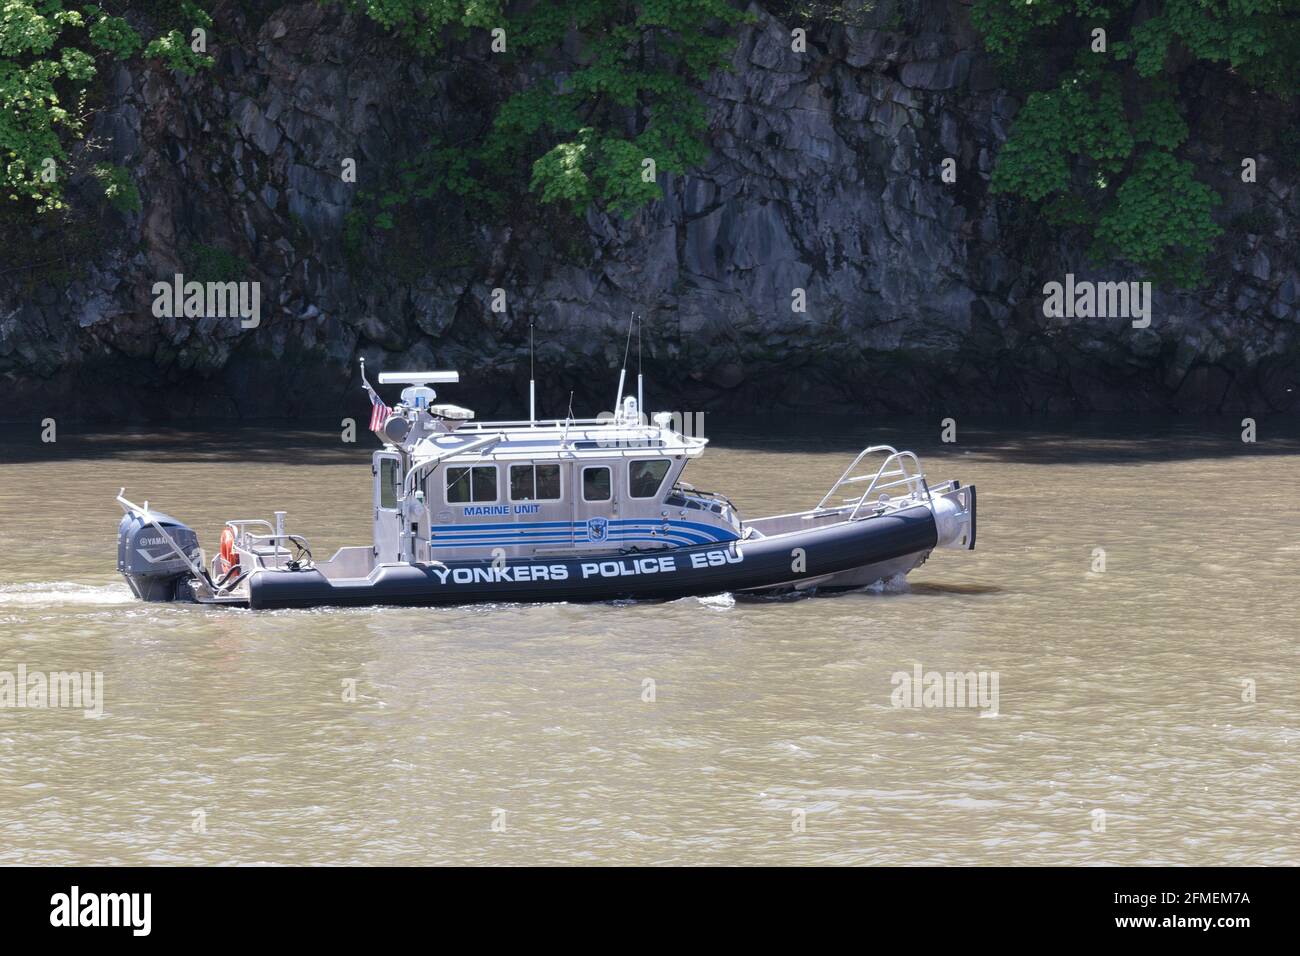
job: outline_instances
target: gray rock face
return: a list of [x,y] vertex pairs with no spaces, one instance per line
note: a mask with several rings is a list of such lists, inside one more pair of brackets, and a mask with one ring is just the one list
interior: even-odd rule
[[[1202,178],[1226,194],[1225,210],[1267,212],[1272,233],[1224,236],[1210,287],[1195,293],[1156,292],[1150,329],[1134,329],[1128,319],[1047,318],[1042,287],[1071,273],[1094,282],[1139,279],[1119,265],[1090,263],[1069,236],[1045,234],[1027,213],[988,194],[989,173],[1019,104],[996,80],[962,5],[923,0],[905,23],[891,2],[878,3],[858,26],[783,23],[760,7],[739,36],[732,67],[707,83],[710,158],[687,175],[660,174],[664,198],[624,220],[593,210],[581,223],[492,222],[440,199],[428,204],[429,243],[349,246],[348,213],[402,161],[416,158],[429,133],[460,129],[463,87],[484,83],[494,66],[478,44],[423,63],[367,21],[315,2],[285,4],[256,24],[226,4],[216,12],[224,46],[214,70],[190,79],[138,63],[113,71],[95,127],[114,161],[131,166],[144,209],[113,221],[120,243],[105,247],[77,279],[30,288],[19,250],[5,250],[0,267],[0,369],[16,399],[4,405],[7,416],[27,418],[59,405],[86,417],[365,414],[354,374],[358,354],[374,368],[435,365],[462,369],[461,400],[516,414],[526,400],[529,326],[535,325],[544,412],[608,405],[632,310],[644,315],[645,362],[654,406],[747,411],[800,407],[834,412],[971,414],[1111,410],[1267,411],[1293,407],[1300,396],[1300,284],[1294,231],[1300,206],[1297,169],[1238,142],[1199,141],[1190,151]],[[261,289],[261,323],[246,330],[235,320],[154,317],[152,284],[198,268],[215,248]],[[1259,161],[1259,185],[1246,186],[1231,174],[1243,149]],[[1213,89],[1223,115],[1252,109]],[[793,52],[790,29],[808,29],[807,53]],[[941,177],[945,159],[953,160],[956,182]],[[355,160],[356,183],[344,179],[346,160]]]

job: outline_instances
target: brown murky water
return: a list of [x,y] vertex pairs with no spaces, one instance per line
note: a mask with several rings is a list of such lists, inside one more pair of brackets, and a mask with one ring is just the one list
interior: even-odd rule
[[[921,444],[928,474],[979,485],[979,551],[939,551],[900,588],[794,601],[683,600],[667,604],[256,612],[137,604],[113,570],[118,487],[193,524],[210,553],[225,517],[267,517],[278,506],[320,553],[369,539],[369,449],[275,428],[185,435],[61,434],[53,447],[7,434],[0,460],[0,681],[4,672],[102,671],[104,710],[0,708],[0,863],[1300,863],[1300,659],[1297,652],[1300,442],[1269,437],[1244,446],[1234,422],[1198,427],[1015,431],[963,428],[958,445]],[[722,435],[686,476],[698,486],[726,491],[750,515],[810,506],[861,444],[877,440],[915,447],[921,428],[864,431],[852,437]],[[928,671],[996,674],[998,707],[894,707],[894,673]]]

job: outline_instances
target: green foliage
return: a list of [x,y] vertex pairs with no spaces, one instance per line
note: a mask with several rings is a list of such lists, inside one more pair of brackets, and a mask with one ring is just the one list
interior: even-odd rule
[[1094,257],[1118,254],[1160,280],[1183,286],[1194,285],[1202,278],[1201,263],[1211,249],[1213,241],[1222,231],[1210,217],[1211,209],[1221,200],[1210,187],[1195,180],[1191,163],[1177,158],[1168,152],[1157,150],[1143,156],[1115,192],[1114,201],[1108,204],[1098,223],[1094,236]]
[[1138,76],[1153,77],[1167,69],[1172,58],[1181,50],[1202,61],[1230,66],[1250,83],[1284,95],[1295,94],[1300,74],[1300,65],[1296,58],[1298,38],[1296,17],[1300,7],[1294,0],[1164,0],[1158,13],[1132,29],[1130,42],[1117,44],[1115,54],[1122,59],[1132,58]]
[[191,0],[179,0],[171,9],[162,11],[161,22],[170,28],[149,43],[144,49],[144,57],[161,60],[165,67],[192,77],[200,69],[211,68],[212,56],[193,50],[193,31],[198,27],[208,32],[214,24],[210,15]]
[[[735,40],[716,31],[746,18],[724,0],[553,0],[507,11],[499,0],[351,0],[352,4],[426,54],[440,50],[444,35],[463,35],[472,30],[504,29],[505,51],[494,54],[506,61],[519,57],[537,65],[568,69],[561,48],[576,36],[581,51],[577,66],[554,81],[554,71],[499,103],[481,133],[456,146],[432,143],[420,173],[433,185],[463,198],[475,198],[499,210],[518,203],[526,189],[541,202],[580,212],[593,204],[624,215],[662,194],[653,176],[648,183],[642,173],[650,159],[655,172],[682,172],[704,159],[705,113],[692,87],[725,64]],[[391,225],[392,207],[376,214],[375,225]]]
[[1100,25],[1110,18],[1108,4],[1101,0],[976,0],[972,13],[972,20],[983,35],[985,47],[997,58],[1007,60],[1016,58],[1031,44],[1041,49],[1046,46],[1044,28],[1055,27],[1062,19],[1071,18],[1078,21],[1094,21]]
[[90,21],[88,30],[90,39],[94,46],[119,60],[130,58],[139,50],[143,42],[139,35],[126,20],[106,14],[99,8],[95,7],[85,8]]
[[101,255],[104,249],[119,237],[106,219],[73,206],[37,215],[29,205],[12,202],[0,202],[0,250],[5,250],[6,283],[12,285],[20,295],[34,295],[42,288],[58,287],[84,275],[85,265]]
[[[343,245],[350,270],[358,274],[373,266],[372,248],[379,246],[385,273],[404,281],[413,281],[434,270],[454,270],[473,262],[473,248],[468,221],[482,219],[482,211],[490,200],[466,171],[466,158],[462,150],[445,145],[435,138],[418,156],[385,171],[379,184],[359,189],[353,206],[345,218]],[[431,199],[442,191],[435,215],[428,215],[421,202]],[[464,205],[471,200],[478,206],[478,215],[464,216]],[[372,237],[371,229],[380,231]]]
[[[144,41],[124,19],[106,14],[98,4],[71,10],[60,0],[0,0],[0,189],[8,201],[31,205],[41,213],[63,208],[62,187],[72,172],[66,145],[83,134],[88,89],[97,76],[96,58],[125,59],[138,53]],[[190,0],[154,4],[171,20],[210,27],[212,18]],[[176,68],[195,67],[209,60],[192,52],[187,43],[182,54],[170,40],[158,48],[156,40],[145,48],[147,54],[175,60]],[[138,193],[127,179],[109,181],[105,188],[111,202],[139,203]]]
[[86,53],[71,47],[58,48],[62,31],[83,25],[81,13],[59,9],[57,4],[5,0],[0,10],[0,159],[3,186],[10,201],[32,200],[41,210],[60,208],[60,170],[66,157],[59,135],[60,127],[75,135],[80,130],[81,120],[63,104],[79,102],[86,75]]
[[488,29],[504,25],[502,0],[348,0],[349,6],[363,10],[369,17],[404,39],[420,52],[431,53],[439,49],[441,36],[445,30],[459,28],[462,37],[465,29],[475,27]]
[[1189,133],[1188,126],[1179,112],[1171,94],[1166,93],[1159,98],[1145,103],[1133,127],[1134,138],[1139,143],[1149,143],[1161,149],[1174,150],[1187,139]]
[[[1191,164],[1174,155],[1190,134],[1176,95],[1178,74],[1204,64],[1230,69],[1248,83],[1276,96],[1294,97],[1300,90],[1300,0],[1160,0],[1153,6],[1117,0],[976,0],[972,15],[987,48],[1008,73],[1032,74],[1025,64],[1052,58],[1052,50],[1069,49],[1069,62],[1041,67],[997,161],[991,188],[1037,204],[1049,222],[1081,228],[1091,233],[1093,255],[1117,256],[1181,286],[1203,281],[1202,264],[1220,230],[1210,215],[1220,197],[1193,178]],[[1108,50],[1092,52],[1092,31],[1099,26],[1107,31]]]
[[102,163],[96,165],[92,172],[103,186],[105,197],[115,209],[123,213],[140,211],[142,205],[139,190],[132,181],[128,169],[112,164]]
[[902,11],[903,0],[769,0],[763,6],[782,23],[799,23],[812,25],[841,24],[854,27],[900,30],[905,22]]
[[250,267],[249,263],[240,257],[222,248],[200,244],[194,244],[187,248],[182,256],[186,279],[202,282],[218,282],[239,281],[246,275]]
[[1076,155],[1089,158],[1100,175],[1109,176],[1119,172],[1133,148],[1133,137],[1125,123],[1119,84],[1109,77],[1098,90],[1085,69],[1063,80],[1057,89],[1030,94],[1016,121],[1015,133],[1003,147],[993,177],[993,191],[1015,193],[1036,202],[1069,188]]

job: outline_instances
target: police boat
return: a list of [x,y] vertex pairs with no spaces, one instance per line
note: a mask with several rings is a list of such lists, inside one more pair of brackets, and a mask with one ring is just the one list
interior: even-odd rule
[[974,549],[976,534],[976,488],[953,480],[931,485],[914,453],[878,444],[862,450],[813,509],[790,514],[745,519],[724,495],[698,490],[682,478],[688,463],[704,453],[708,440],[683,433],[678,415],[641,413],[641,393],[625,396],[621,377],[616,412],[593,419],[537,420],[532,396],[529,420],[484,422],[468,409],[438,402],[433,385],[460,381],[457,372],[383,373],[379,385],[404,384],[400,402],[390,409],[366,380],[362,364],[362,383],[372,401],[371,427],[384,446],[373,454],[373,544],[341,548],[326,560],[314,558],[307,537],[286,530],[285,511],[273,518],[226,521],[217,553],[207,559],[195,532],[178,520],[119,495],[118,567],[138,599],[256,608],[667,599],[723,593],[768,594],[853,590],[904,574],[923,563],[935,548]]

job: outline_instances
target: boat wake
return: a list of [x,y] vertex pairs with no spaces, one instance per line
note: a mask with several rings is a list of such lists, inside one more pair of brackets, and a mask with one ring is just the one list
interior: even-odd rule
[[730,593],[717,594],[717,595],[697,597],[693,599],[701,606],[713,611],[720,612],[724,612],[730,610],[735,607],[736,601],[734,596]]
[[858,590],[862,592],[888,594],[902,594],[911,593],[913,586],[909,583],[906,573],[898,573],[890,577],[873,583]]
[[129,604],[135,601],[129,588],[120,584],[112,584],[95,586],[63,581],[53,582],[31,582],[19,584],[0,584],[0,607],[70,605],[100,606]]

